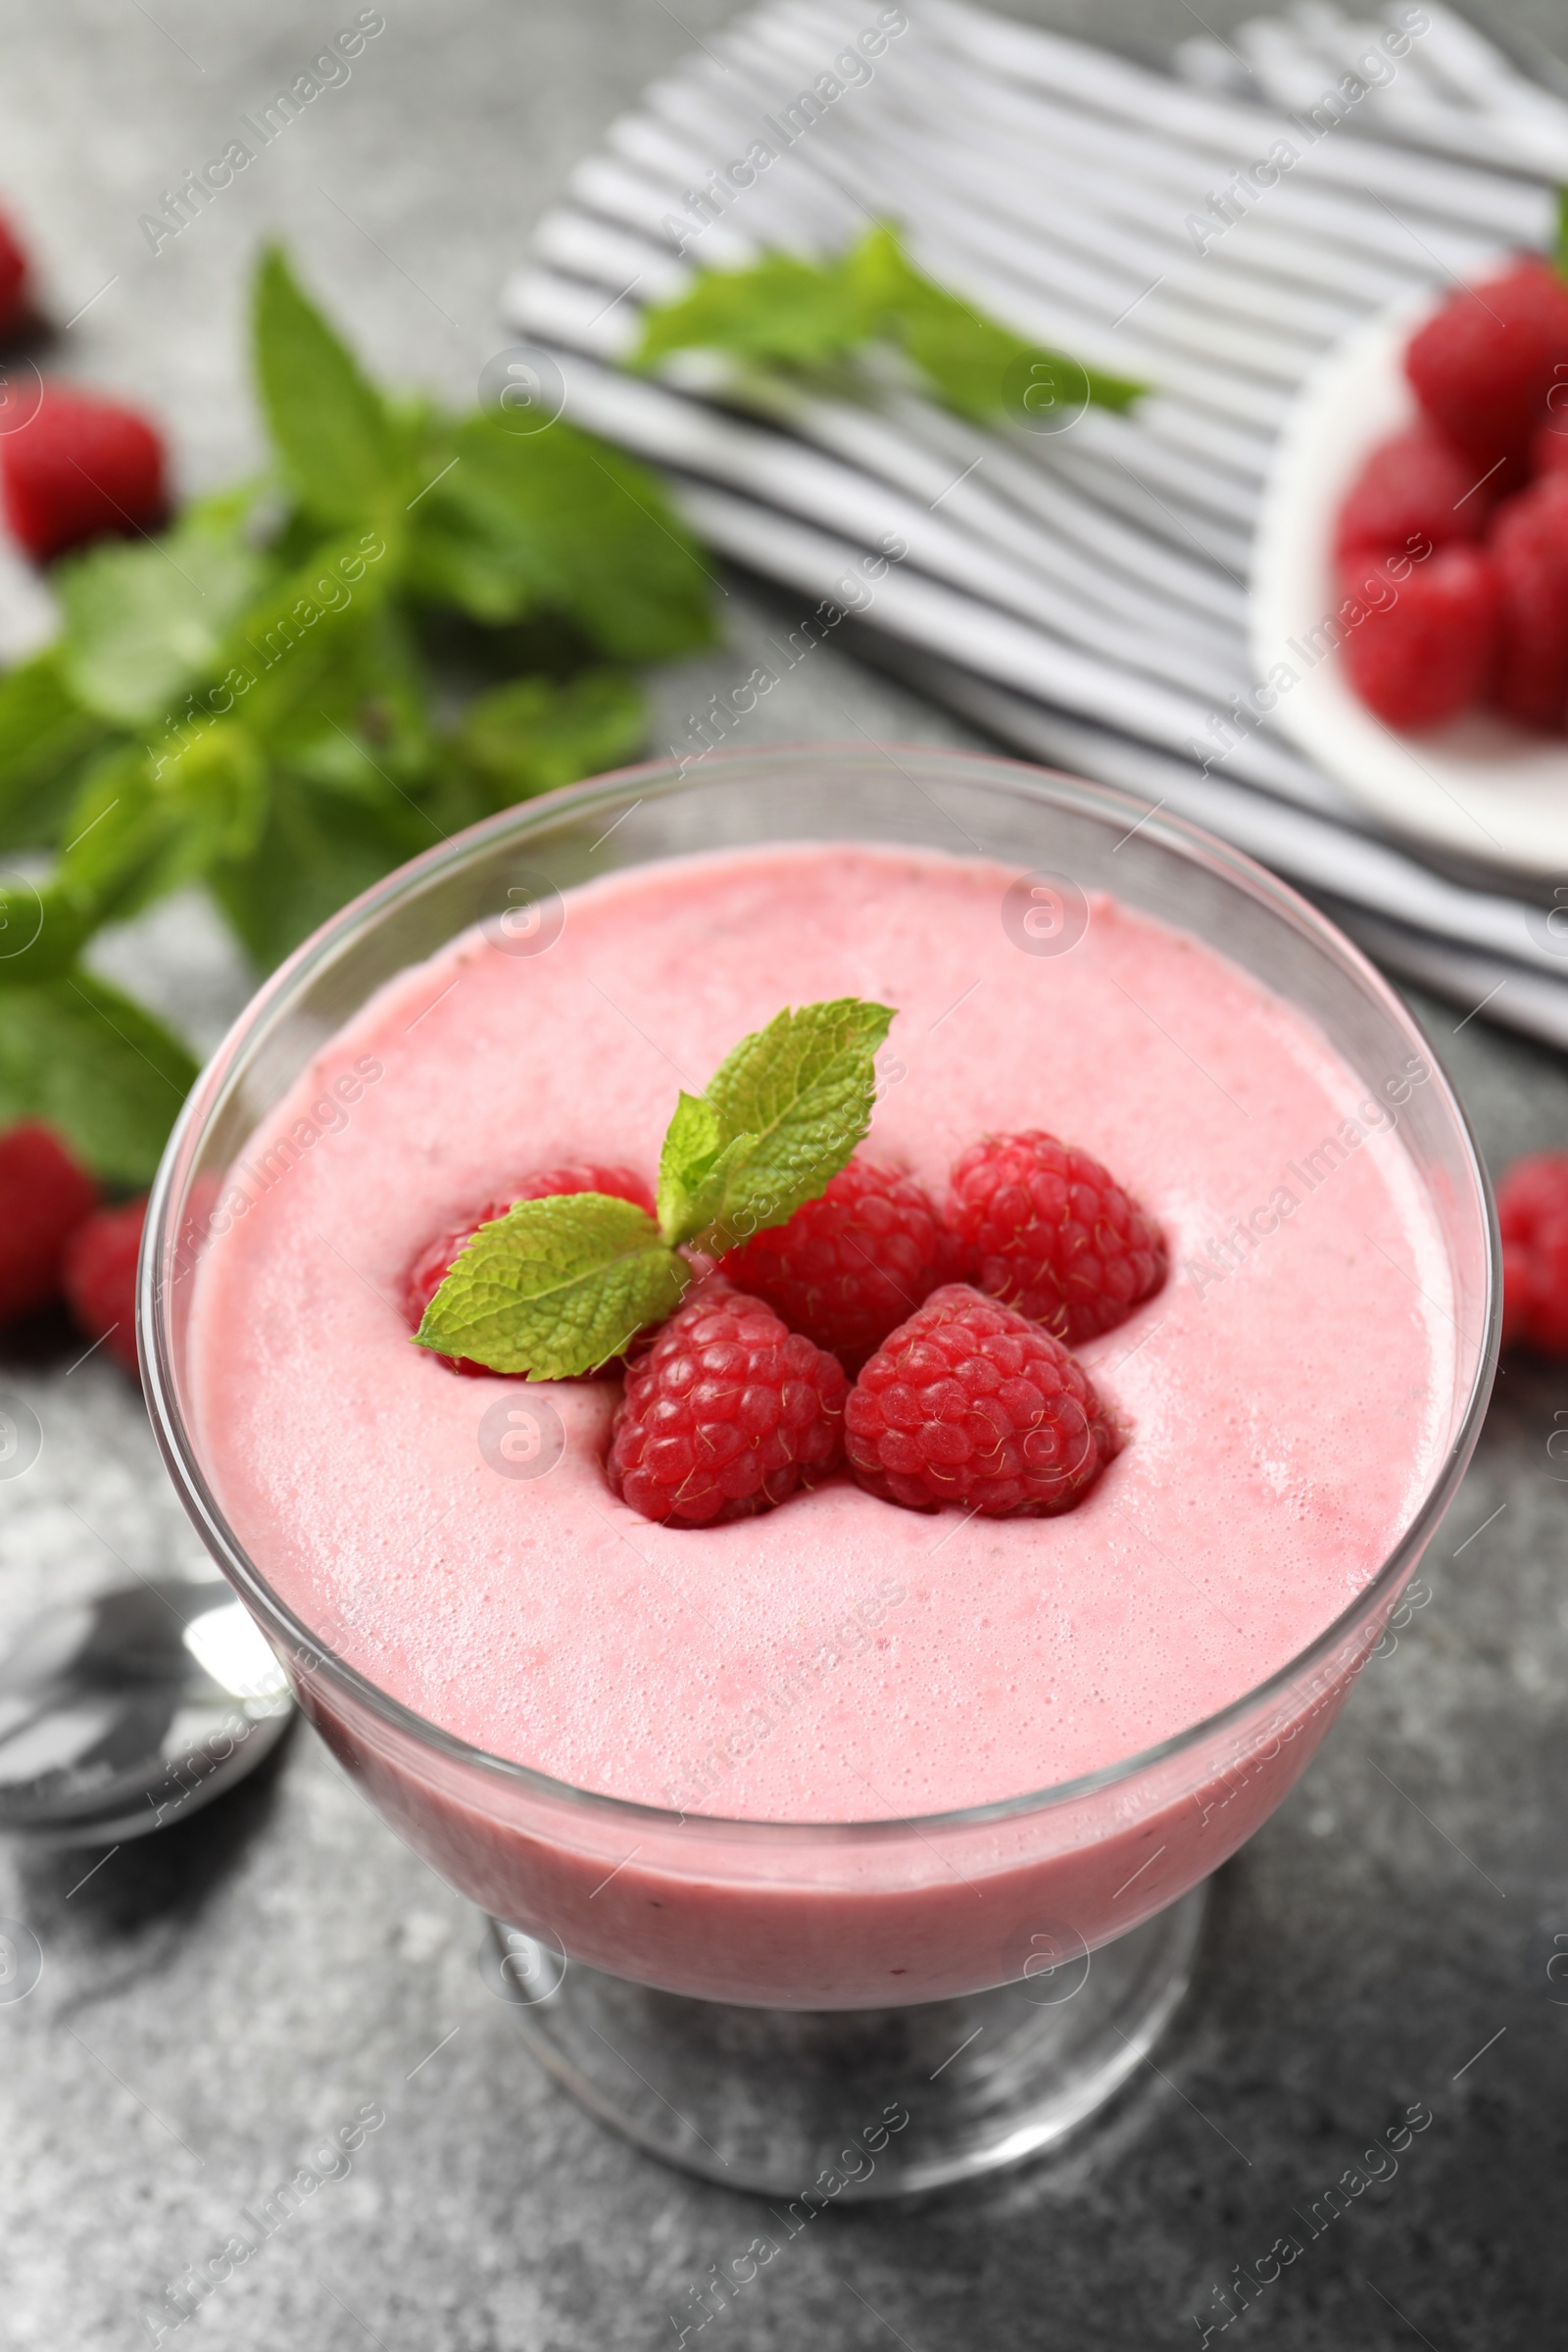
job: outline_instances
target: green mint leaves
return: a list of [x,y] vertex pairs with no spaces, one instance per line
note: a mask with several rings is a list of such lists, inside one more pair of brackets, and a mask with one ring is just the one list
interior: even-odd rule
[[1560,275],[1568,280],[1568,184],[1558,188],[1556,212],[1556,235],[1553,256],[1554,267]]
[[[499,409],[455,417],[379,388],[272,248],[257,268],[252,306],[256,384],[271,450],[270,472],[190,504],[166,534],[97,543],[52,571],[63,626],[57,643],[0,678],[0,866],[36,857],[0,896],[0,1126],[30,1115],[54,1123],[107,1181],[145,1182],[190,1078],[190,1059],[167,1029],[90,977],[94,935],[181,886],[206,890],[258,968],[268,969],[346,902],[406,859],[515,801],[635,759],[646,744],[646,703],[633,667],[694,652],[712,639],[711,575],[653,474],[565,421],[515,434]],[[455,682],[467,706],[448,717]]]
[[41,1118],[61,1136],[77,1158],[111,1183],[141,1187],[151,1183],[171,1124],[196,1075],[195,1061],[162,1024],[119,991],[83,971],[6,989],[0,1001],[0,1129],[25,1118]]
[[868,1130],[875,1095],[874,1055],[895,1016],[889,1007],[850,998],[783,1010],[767,1027],[743,1040],[720,1067],[700,1102],[682,1095],[662,1154],[659,1191],[661,1220],[672,1244],[694,1242],[715,1255],[759,1230],[785,1222],[798,1206],[820,1194]]
[[872,346],[892,347],[913,366],[930,395],[972,421],[995,424],[1008,414],[1009,374],[1025,363],[1054,360],[1085,381],[1089,400],[1113,410],[1126,410],[1148,387],[1047,353],[974,310],[913,267],[893,228],[880,223],[847,253],[819,265],[778,253],[739,271],[703,270],[687,294],[649,312],[633,366],[646,368],[673,352],[694,347],[724,352],[744,368],[783,370],[842,382]]
[[716,1256],[760,1229],[783,1223],[847,1162],[868,1129],[875,1097],[874,1057],[895,1014],[886,1006],[849,998],[785,1010],[729,1054],[702,1097],[681,1093],[665,1138],[660,1165],[657,1223],[635,1204],[594,1193],[518,1203],[477,1231],[435,1293],[416,1337],[417,1345],[533,1379],[561,1379],[589,1371],[622,1351],[638,1331],[672,1314],[692,1276],[681,1250],[692,1244]]
[[710,577],[661,489],[642,466],[560,419],[546,431],[516,435],[497,416],[481,414],[430,436],[424,480],[415,484],[407,561],[410,591],[425,601],[450,603],[478,622],[499,626],[550,616],[569,626],[598,657],[626,662],[673,659],[710,641]]
[[399,432],[385,402],[362,371],[356,360],[300,289],[279,248],[265,252],[255,284],[253,313],[257,374],[268,425],[286,479],[304,513],[320,524],[337,529],[375,515],[381,507],[400,508],[412,493],[403,485],[409,465],[408,434]]
[[639,1329],[675,1311],[691,1271],[662,1241],[655,1221],[632,1202],[589,1192],[520,1202],[477,1232],[431,1299],[416,1336],[418,1344],[486,1364],[498,1372],[554,1380],[588,1371],[620,1351]]
[[162,712],[178,705],[191,679],[216,665],[226,632],[255,597],[266,573],[262,559],[234,535],[186,521],[161,541],[112,541],[61,567],[56,583],[66,624],[59,651],[62,673],[83,709],[112,723],[130,727],[157,720]]

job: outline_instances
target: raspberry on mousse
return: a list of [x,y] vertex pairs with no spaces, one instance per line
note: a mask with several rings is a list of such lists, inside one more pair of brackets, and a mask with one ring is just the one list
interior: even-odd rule
[[863,1369],[845,1408],[846,1446],[858,1483],[883,1499],[925,1510],[951,1502],[991,1517],[1055,1515],[1075,1508],[1124,1443],[1124,1434],[1085,1372],[1061,1344],[1025,1315],[960,1283],[942,1287],[883,1346]]
[[1165,1283],[1168,1250],[1158,1227],[1096,1158],[1041,1130],[988,1138],[965,1152],[953,1168],[947,1220],[963,1252],[963,1270],[979,1290],[1000,1298],[1072,1348],[1116,1326]]
[[739,1292],[718,1275],[702,1280],[645,1351],[626,1366],[624,1398],[614,1417],[607,1469],[612,1489],[642,1517],[679,1527],[713,1525],[765,1511],[835,1467],[841,1456],[847,1378],[837,1359],[788,1328],[766,1302]]
[[792,1329],[837,1356],[851,1373],[954,1270],[952,1241],[925,1191],[908,1176],[856,1156],[830,1180],[822,1194],[799,1207],[785,1224],[764,1230],[723,1256],[720,1269],[737,1287],[769,1302]]
[[[447,1230],[426,1247],[413,1264],[405,1283],[404,1311],[410,1330],[417,1330],[429,1304],[451,1267],[480,1227],[505,1215],[517,1201],[595,1192],[629,1200],[652,1214],[655,1206],[652,1193],[641,1177],[626,1167],[574,1164],[537,1171],[523,1179],[503,1198],[493,1200],[462,1223]],[[469,1377],[495,1377],[488,1367],[471,1359],[440,1356],[436,1359],[447,1368]]]

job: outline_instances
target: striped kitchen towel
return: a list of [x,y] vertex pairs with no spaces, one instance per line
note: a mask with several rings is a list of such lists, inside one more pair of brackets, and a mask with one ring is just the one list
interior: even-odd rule
[[[1552,920],[1553,883],[1429,857],[1389,835],[1252,708],[1245,621],[1250,539],[1277,434],[1300,381],[1331,344],[1391,302],[1476,272],[1508,248],[1548,244],[1568,162],[1568,100],[1435,0],[1356,22],[1322,0],[1182,48],[1169,74],[956,0],[767,0],[660,81],[576,171],[503,296],[506,322],[562,369],[568,416],[665,469],[689,521],[712,548],[815,604],[887,543],[905,546],[855,624],[862,647],[1007,744],[1198,819],[1308,890],[1384,964],[1492,1017],[1568,1047],[1568,928]],[[645,308],[684,289],[695,266],[741,267],[767,249],[832,254],[881,219],[895,219],[919,266],[1034,341],[1157,388],[1125,416],[1092,408],[1065,433],[979,427],[892,383],[874,400],[836,399],[784,383],[738,388],[703,354],[675,360],[655,379],[623,371]]]

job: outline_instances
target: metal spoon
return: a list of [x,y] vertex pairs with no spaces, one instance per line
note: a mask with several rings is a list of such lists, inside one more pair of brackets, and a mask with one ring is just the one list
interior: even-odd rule
[[0,1830],[58,1844],[86,1844],[137,1837],[183,1818],[248,1773],[273,1747],[289,1723],[294,1704],[283,1670],[243,1607],[220,1583],[162,1577],[111,1591],[89,1601],[57,1605],[27,1622],[0,1665]]

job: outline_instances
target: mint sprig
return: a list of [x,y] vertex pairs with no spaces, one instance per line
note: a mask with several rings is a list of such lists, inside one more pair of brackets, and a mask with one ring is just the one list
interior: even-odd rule
[[[270,451],[269,473],[190,503],[167,534],[100,544],[64,560],[51,578],[63,619],[59,642],[0,678],[0,866],[37,854],[36,882],[0,889],[0,1125],[41,1117],[106,1181],[146,1182],[192,1070],[172,1034],[91,976],[93,937],[182,886],[205,887],[259,968],[271,965],[339,906],[399,863],[505,805],[637,757],[647,736],[644,695],[629,666],[690,653],[712,638],[710,577],[659,482],[560,416],[549,429],[517,436],[494,410],[458,416],[382,390],[309,297],[276,248],[260,259],[253,299],[256,383]],[[430,675],[433,658],[475,693],[450,720]]]
[[412,432],[363,371],[357,360],[302,291],[277,246],[264,251],[253,294],[258,386],[281,470],[303,516],[331,530],[399,515],[410,494],[408,476],[414,456]]
[[477,1230],[436,1290],[415,1337],[419,1346],[535,1380],[567,1378],[591,1370],[622,1351],[638,1332],[673,1313],[693,1275],[683,1250],[694,1245],[716,1256],[757,1231],[784,1222],[845,1165],[868,1129],[875,1097],[874,1056],[894,1018],[893,1008],[847,997],[783,1011],[733,1050],[700,1098],[681,1092],[662,1149],[657,1221],[633,1203],[594,1192],[520,1202]]
[[694,1243],[715,1255],[757,1231],[785,1221],[803,1203],[818,1195],[867,1132],[874,1102],[874,1055],[895,1016],[889,1007],[848,997],[782,1011],[764,1029],[744,1039],[721,1065],[700,1102],[683,1095],[665,1140],[660,1170],[660,1215],[671,1245]]
[[587,1370],[620,1351],[637,1330],[673,1312],[689,1281],[690,1268],[662,1244],[656,1222],[633,1202],[595,1193],[524,1200],[478,1230],[431,1300],[416,1336],[418,1344],[480,1362],[501,1373],[527,1373],[531,1379],[560,1379]]
[[1149,387],[1042,350],[965,303],[910,263],[893,226],[879,222],[850,250],[819,264],[778,252],[739,270],[702,270],[686,294],[648,311],[633,367],[645,369],[675,351],[696,348],[725,353],[741,367],[815,378],[831,390],[853,388],[856,371],[871,346],[891,347],[912,366],[931,397],[976,423],[994,423],[1007,414],[1007,374],[1020,363],[1051,357],[1080,373],[1090,401],[1117,412],[1127,409]]

